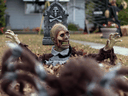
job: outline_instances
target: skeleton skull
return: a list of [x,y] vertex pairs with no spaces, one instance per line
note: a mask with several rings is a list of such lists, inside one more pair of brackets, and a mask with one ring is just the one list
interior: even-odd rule
[[53,13],[56,18],[59,11],[58,7],[54,7],[53,9]]
[[111,3],[112,6],[116,6],[116,0],[112,0]]
[[57,24],[56,24],[52,27],[51,32],[51,34],[50,34],[53,41],[55,45],[56,50],[55,48],[56,51],[61,51],[65,49],[69,48],[69,38],[70,36],[67,28],[63,25],[59,23]]

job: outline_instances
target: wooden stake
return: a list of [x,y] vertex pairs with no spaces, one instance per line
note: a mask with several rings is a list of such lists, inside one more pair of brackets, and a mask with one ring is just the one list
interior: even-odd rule
[[[42,16],[40,27],[38,35],[40,35],[41,34],[41,30],[44,19],[44,16]],[[50,3],[51,2],[47,1],[45,3],[45,11],[47,8],[48,7],[50,6]]]

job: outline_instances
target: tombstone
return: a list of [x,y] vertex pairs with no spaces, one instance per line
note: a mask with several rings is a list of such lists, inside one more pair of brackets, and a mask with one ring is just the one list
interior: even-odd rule
[[7,29],[11,29],[10,22],[10,16],[11,15],[7,14],[5,16],[5,22],[6,26],[5,24],[6,28]]
[[54,44],[51,39],[50,35],[50,31],[52,27],[55,23],[61,23],[67,27],[68,26],[67,21],[68,14],[64,8],[61,4],[57,2],[53,2],[48,8],[43,15],[44,15],[44,37],[42,43],[44,45],[54,45]]

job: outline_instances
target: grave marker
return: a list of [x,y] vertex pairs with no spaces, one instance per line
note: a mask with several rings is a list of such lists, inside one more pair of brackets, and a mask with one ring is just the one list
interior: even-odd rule
[[61,4],[55,1],[55,2],[52,3],[45,12],[44,15],[44,37],[42,43],[44,45],[53,45],[54,44],[51,39],[50,35],[50,31],[52,27],[55,23],[61,23],[67,27],[68,26],[67,21],[68,14],[64,8]]

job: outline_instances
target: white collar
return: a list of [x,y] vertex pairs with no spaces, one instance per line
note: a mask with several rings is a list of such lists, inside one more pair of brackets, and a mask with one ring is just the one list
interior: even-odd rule
[[54,56],[59,54],[60,53],[62,55],[67,55],[69,51],[69,48],[66,49],[60,52],[59,52],[53,49],[56,47],[54,45],[52,48],[51,54],[54,55]]

